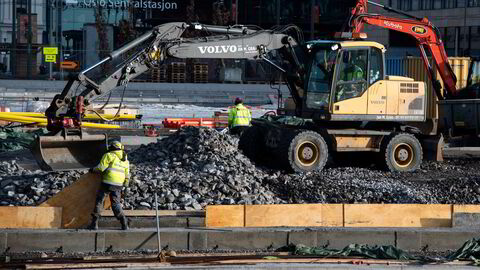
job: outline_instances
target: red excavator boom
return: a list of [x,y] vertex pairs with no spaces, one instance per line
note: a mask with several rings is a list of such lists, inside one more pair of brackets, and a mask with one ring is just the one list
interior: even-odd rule
[[[449,63],[442,39],[439,30],[426,18],[418,18],[407,13],[366,0],[359,0],[356,6],[352,10],[352,15],[348,23],[349,31],[356,33],[363,31],[363,24],[367,24],[385,28],[395,31],[401,32],[409,35],[416,39],[425,67],[428,71],[429,76],[433,83],[433,86],[439,99],[442,99],[443,95],[441,91],[441,85],[436,79],[436,75],[428,59],[425,49],[426,47],[430,53],[444,84],[444,88],[448,96],[454,96],[458,93],[456,86],[457,79]],[[397,13],[408,17],[411,19],[398,18],[375,14],[371,14],[367,13],[367,3],[378,6],[388,11]]]

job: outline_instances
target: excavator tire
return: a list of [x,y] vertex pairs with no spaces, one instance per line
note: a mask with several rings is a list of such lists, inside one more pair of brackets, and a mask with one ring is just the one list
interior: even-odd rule
[[251,126],[245,130],[240,137],[239,143],[238,147],[243,153],[246,156],[251,160],[257,163],[262,162],[261,158],[262,150],[264,147],[262,132],[261,128],[257,126]]
[[315,171],[321,171],[326,164],[329,156],[328,146],[322,135],[313,131],[301,131],[293,134],[292,138],[289,142],[286,155],[288,164],[292,171],[299,173]]
[[414,135],[405,133],[395,133],[388,137],[386,137],[382,143],[381,150],[381,154],[384,158],[384,167],[392,172],[411,172],[417,170],[420,166],[422,162],[423,156],[422,146],[418,140]]

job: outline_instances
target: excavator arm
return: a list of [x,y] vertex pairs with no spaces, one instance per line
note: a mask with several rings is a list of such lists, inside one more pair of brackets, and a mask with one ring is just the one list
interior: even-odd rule
[[[179,58],[256,59],[265,61],[281,71],[286,72],[277,59],[271,52],[277,51],[296,66],[296,71],[301,73],[303,66],[296,57],[294,47],[298,45],[299,41],[286,33],[292,30],[299,31],[295,26],[289,26],[272,30],[252,29],[241,26],[227,27],[177,22],[160,25],[112,53],[107,57],[96,64],[88,68],[69,80],[61,94],[55,96],[45,113],[48,120],[47,128],[51,133],[46,136],[39,136],[33,148],[33,152],[40,167],[45,170],[62,170],[87,168],[95,166],[106,149],[106,135],[90,135],[81,130],[81,122],[87,107],[97,98],[104,96],[119,87],[126,87],[129,81],[153,67],[162,65],[167,58]],[[112,72],[103,76],[103,80],[98,83],[87,75],[97,68],[108,64],[129,54],[131,55],[122,63],[114,67]],[[190,38],[185,38],[181,35],[188,29],[200,31],[207,35]],[[78,89],[82,89],[77,96]]]
[[[424,65],[433,84],[434,89],[438,98],[443,100],[442,90],[433,68],[428,60],[426,49],[428,50],[436,66],[444,85],[446,97],[455,97],[458,93],[456,86],[457,79],[449,63],[442,39],[439,30],[426,18],[418,18],[407,13],[373,2],[365,0],[359,0],[356,6],[352,11],[352,15],[348,23],[349,31],[356,33],[361,32],[364,24],[372,25],[404,33],[409,35],[416,39]],[[409,19],[398,18],[390,17],[382,15],[366,13],[367,9],[367,3],[378,6],[388,11],[403,15],[409,17]]]

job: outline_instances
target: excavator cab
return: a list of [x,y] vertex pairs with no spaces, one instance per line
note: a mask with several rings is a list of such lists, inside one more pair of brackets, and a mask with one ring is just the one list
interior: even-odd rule
[[395,76],[389,76],[385,75],[384,59],[385,47],[377,42],[352,40],[344,41],[314,41],[307,43],[307,58],[310,62],[306,64],[306,69],[303,87],[298,87],[296,91],[299,99],[294,103],[295,94],[285,102],[285,107],[278,110],[280,115],[290,115],[320,121],[350,121],[354,122],[371,121],[424,121],[426,116],[426,107],[425,84],[421,82],[416,82],[410,78]]

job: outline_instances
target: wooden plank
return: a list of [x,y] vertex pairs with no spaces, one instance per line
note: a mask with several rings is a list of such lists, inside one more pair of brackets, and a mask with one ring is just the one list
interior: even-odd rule
[[[81,228],[88,224],[91,218],[91,214],[94,208],[96,195],[101,182],[101,174],[89,173],[83,175],[76,181],[39,206],[43,207],[48,206],[62,207],[62,228]],[[105,208],[110,205],[109,200],[105,200],[106,202]]]
[[439,204],[345,204],[344,209],[345,227],[452,227],[452,222],[451,218],[452,214],[452,206]]
[[[201,210],[159,210],[158,213],[159,216],[175,216],[196,217],[205,217],[205,211]],[[152,217],[156,216],[156,211],[154,210],[124,210],[124,214],[127,216],[146,217]],[[113,212],[110,210],[106,210],[101,213],[101,216],[114,216]]]
[[62,212],[62,207],[36,207],[18,206],[19,207],[12,206],[6,206],[4,207],[0,207],[0,228],[29,228],[33,229],[50,228],[61,228]]
[[208,205],[206,208],[206,227],[243,227],[245,224],[245,206],[241,205]]
[[342,204],[285,204],[281,205],[247,205],[245,212],[245,226],[248,227],[286,226],[300,226],[304,227],[321,226],[343,226],[343,213]]
[[453,205],[453,213],[480,213],[480,205]]

